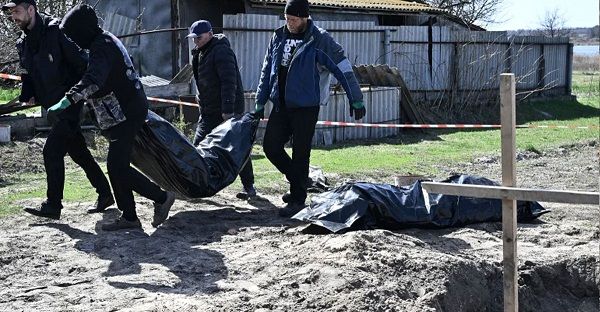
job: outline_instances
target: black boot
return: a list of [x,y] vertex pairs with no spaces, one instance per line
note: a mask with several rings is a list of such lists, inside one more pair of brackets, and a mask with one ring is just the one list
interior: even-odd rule
[[55,205],[50,204],[46,201],[43,201],[39,207],[25,207],[24,210],[26,212],[36,216],[48,218],[56,220],[60,220],[61,210],[62,207]]
[[166,198],[164,203],[154,203],[154,213],[153,220],[151,223],[152,226],[156,228],[165,221],[168,217],[169,212],[176,198],[175,193],[167,190]]
[[252,185],[248,187],[243,186],[243,191],[236,194],[237,199],[248,200],[254,199],[257,195],[257,194],[256,190],[253,185]]
[[288,203],[292,201],[292,198],[291,193],[288,192],[283,195],[282,196],[281,198],[284,203]]
[[139,219],[132,221],[127,220],[121,216],[117,219],[111,222],[102,225],[101,227],[103,231],[115,231],[125,229],[142,229],[142,227],[141,223]]
[[106,195],[99,195],[97,200],[95,204],[87,209],[87,213],[97,213],[102,212],[107,208],[114,204],[115,202],[114,198],[113,197],[110,193]]
[[305,207],[304,203],[293,202],[289,202],[284,208],[279,209],[279,216],[288,218],[293,216],[305,208]]

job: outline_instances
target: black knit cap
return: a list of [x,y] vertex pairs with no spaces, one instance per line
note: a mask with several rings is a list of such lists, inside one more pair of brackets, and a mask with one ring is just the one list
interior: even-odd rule
[[308,0],[287,0],[284,13],[288,15],[290,15],[298,17],[309,17],[309,5]]

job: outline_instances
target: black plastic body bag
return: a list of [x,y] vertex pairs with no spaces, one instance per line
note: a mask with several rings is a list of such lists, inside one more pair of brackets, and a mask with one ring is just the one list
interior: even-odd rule
[[[363,182],[349,183],[327,192],[311,197],[311,205],[298,213],[293,218],[324,228],[332,232],[337,232],[345,230],[368,229],[376,228],[399,229],[408,227],[441,228],[463,226],[469,224],[483,222],[496,222],[502,220],[502,205],[501,200],[437,194],[428,194],[426,199],[420,181],[418,181],[411,185],[398,187],[387,184],[376,184]],[[536,202],[529,202],[517,201],[517,216],[519,222],[529,222],[549,211]],[[461,184],[488,185],[499,185],[487,178],[465,175],[453,176],[442,182]]]
[[253,118],[252,114],[248,113],[239,118],[227,120],[213,130],[200,144],[197,148],[192,145],[185,136],[171,124],[153,112],[149,110],[146,122],[136,137],[132,155],[132,163],[143,173],[164,189],[174,192],[187,198],[199,198],[212,196],[232,183],[245,163],[249,158],[259,121]]

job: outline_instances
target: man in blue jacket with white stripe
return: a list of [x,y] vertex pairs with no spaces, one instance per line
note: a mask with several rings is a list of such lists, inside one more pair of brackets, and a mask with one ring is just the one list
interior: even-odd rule
[[[273,105],[266,129],[263,146],[266,157],[285,175],[290,184],[290,193],[285,194],[281,199],[288,204],[278,212],[283,217],[291,217],[304,208],[307,195],[307,183],[312,139],[319,113],[320,105],[326,105],[330,94],[331,73],[337,79],[346,92],[350,103],[350,116],[354,116],[356,120],[361,119],[366,112],[360,87],[342,47],[323,29],[317,27],[309,17],[309,4],[307,0],[288,0],[285,9],[286,24],[275,31],[266,53],[258,86],[255,113],[258,118],[264,118],[264,107],[269,99]],[[284,150],[284,145],[292,139],[292,154],[291,158]]]

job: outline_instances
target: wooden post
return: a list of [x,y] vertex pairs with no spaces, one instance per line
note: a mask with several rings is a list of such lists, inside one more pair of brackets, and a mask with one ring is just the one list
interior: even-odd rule
[[566,90],[565,91],[566,95],[571,96],[572,92],[572,76],[573,54],[573,45],[574,44],[571,43],[567,44],[567,51],[566,64],[567,66],[565,74],[566,74],[565,81],[565,86]]
[[[172,51],[172,77],[176,76],[180,69],[180,57],[181,49],[180,34],[178,31],[174,31],[171,33],[172,39],[171,37]],[[180,28],[180,19],[179,0],[171,0],[171,28]]]
[[[503,278],[504,300],[504,312],[514,312],[518,311],[518,282],[517,243],[517,217],[516,200],[506,199],[502,199],[502,206],[503,249]],[[502,157],[502,185],[506,187],[516,187],[515,148],[516,108],[515,79],[514,74],[501,74],[500,85],[501,113],[501,135]]]

